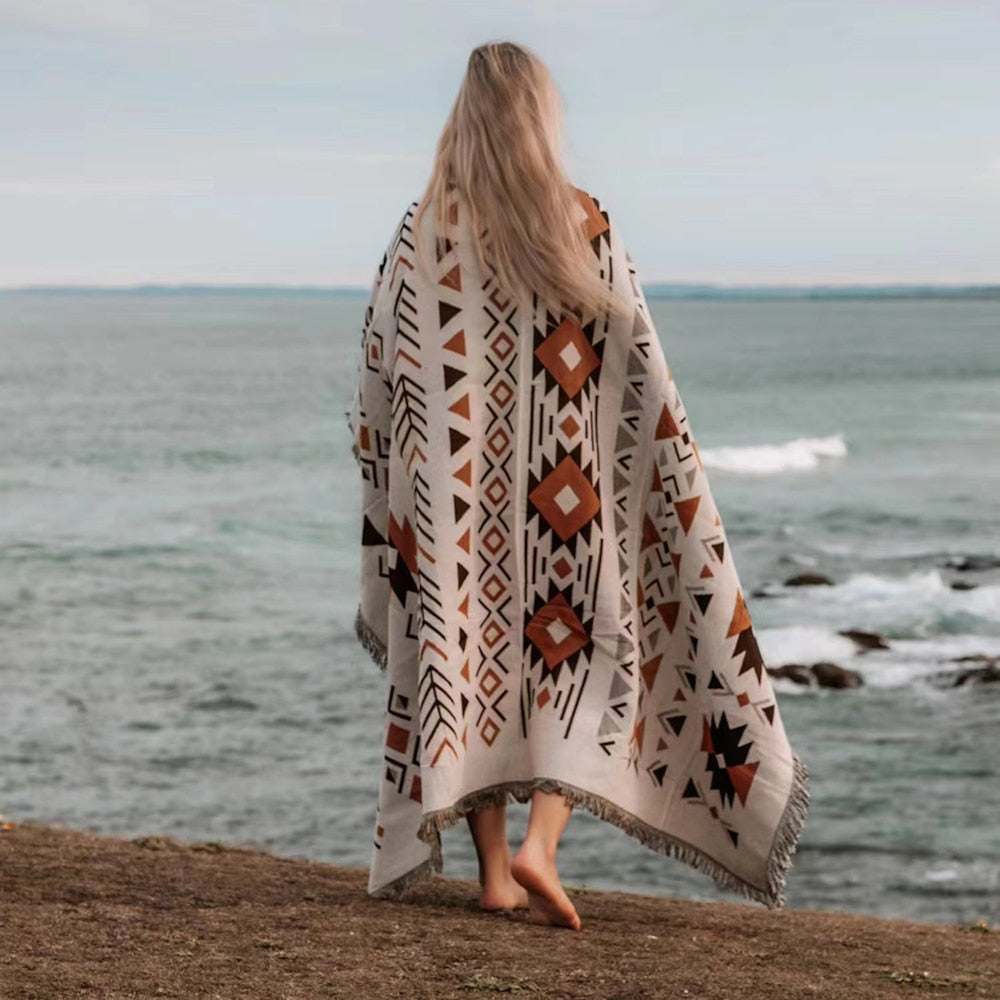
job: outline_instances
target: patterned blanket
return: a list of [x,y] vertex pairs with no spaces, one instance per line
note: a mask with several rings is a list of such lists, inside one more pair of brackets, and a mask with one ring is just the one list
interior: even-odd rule
[[356,624],[359,639],[388,677],[370,894],[393,895],[442,868],[439,832],[473,808],[530,797],[533,788],[553,789],[657,851],[682,860],[737,894],[781,909],[786,877],[808,809],[808,770],[789,744],[723,527],[683,405],[621,235],[596,200],[580,191],[581,216],[603,277],[635,307],[630,318],[559,315],[538,298],[509,299],[477,264],[461,212],[452,203],[448,233],[434,233],[433,211],[424,216],[426,240],[437,264],[430,275],[414,255],[413,204],[406,211],[381,261],[364,319],[353,408],[346,415],[362,477],[361,591]]

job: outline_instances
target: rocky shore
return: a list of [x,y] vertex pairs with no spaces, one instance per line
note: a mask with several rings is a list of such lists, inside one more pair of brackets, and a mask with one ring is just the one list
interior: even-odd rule
[[235,844],[188,843],[152,834],[127,839],[7,819],[0,830],[0,996],[5,1000],[180,998],[187,1000],[279,1000],[469,998],[506,994],[565,1000],[638,1000],[644,998],[880,1000],[919,995],[1000,999],[1000,929],[982,922],[952,926],[804,909],[773,911],[748,903],[708,903],[568,888],[584,923],[580,933],[531,926],[523,916],[480,913],[474,883],[437,878],[416,889],[402,902],[374,901],[365,894],[366,872],[269,854]]
[[[829,661],[809,663],[784,663],[766,668],[771,678],[785,680],[799,686],[841,689],[857,688],[864,684],[863,676],[857,671]],[[977,653],[953,658],[942,664],[943,669],[927,678],[931,683],[943,687],[1000,683],[1000,657],[983,653]],[[801,572],[779,583],[767,583],[751,592],[754,599],[779,598],[799,588],[833,586],[835,581],[825,574],[817,572]],[[854,628],[844,628],[837,633],[854,642],[858,656],[874,650],[891,650],[891,641],[880,633]],[[947,563],[944,568],[954,572],[994,571],[1000,568],[997,560],[984,558],[978,560],[965,557]],[[981,583],[961,578],[952,578],[949,582],[950,589],[966,591],[976,589]]]

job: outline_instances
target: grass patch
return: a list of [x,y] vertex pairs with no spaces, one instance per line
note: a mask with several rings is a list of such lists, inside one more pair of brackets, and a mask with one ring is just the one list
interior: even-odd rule
[[885,974],[889,980],[901,984],[913,986],[920,988],[946,988],[953,984],[948,980],[934,977],[928,971],[900,970],[895,970]]

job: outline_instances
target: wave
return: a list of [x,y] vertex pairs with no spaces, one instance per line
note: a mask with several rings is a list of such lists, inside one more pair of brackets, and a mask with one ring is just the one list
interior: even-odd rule
[[[888,577],[866,572],[854,574],[843,582],[825,590],[824,600],[842,607],[864,609],[868,614],[927,624],[942,617],[967,615],[994,622],[1000,622],[1000,585],[991,583],[982,584],[969,591],[956,591],[938,569],[914,572],[902,577]],[[918,633],[933,634],[919,629]]]
[[[791,625],[758,629],[757,637],[763,658],[770,668],[790,663],[809,664],[821,661],[831,661],[860,673],[869,688],[909,687],[916,681],[977,666],[976,661],[960,662],[957,658],[975,655],[1000,656],[1000,636],[983,633],[971,633],[903,638],[889,637],[889,649],[864,652],[851,640],[839,634],[836,627],[817,625]],[[784,693],[800,694],[810,690],[786,680],[775,681]]]
[[830,586],[768,587],[763,590],[776,602],[773,608],[787,626],[806,621],[810,626],[836,630],[853,628],[876,631],[891,639],[932,639],[936,637],[975,634],[995,635],[1000,640],[1000,583],[984,582],[970,590],[955,590],[937,568],[894,577],[867,572],[855,573],[842,582]]
[[744,474],[773,474],[785,471],[809,470],[818,467],[821,458],[837,458],[846,456],[847,449],[843,436],[839,434],[820,438],[799,438],[780,444],[769,444],[712,448],[699,451],[704,467]]
[[853,658],[859,647],[851,640],[838,634],[835,629],[816,625],[790,625],[782,627],[770,627],[756,630],[756,636],[763,656],[768,665],[774,667],[790,663],[811,663],[824,660],[840,662]]

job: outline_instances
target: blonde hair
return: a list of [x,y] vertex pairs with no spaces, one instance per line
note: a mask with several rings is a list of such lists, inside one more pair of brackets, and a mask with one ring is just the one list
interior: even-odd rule
[[422,244],[422,219],[432,203],[438,238],[448,232],[456,199],[466,213],[478,263],[485,273],[492,269],[503,289],[511,294],[536,292],[547,301],[558,301],[573,312],[624,312],[627,306],[594,267],[595,256],[581,219],[581,206],[588,197],[568,180],[561,158],[562,115],[558,90],[547,68],[532,52],[511,42],[490,42],[472,50],[460,89],[438,142],[432,174],[412,220],[418,254],[426,261]]

